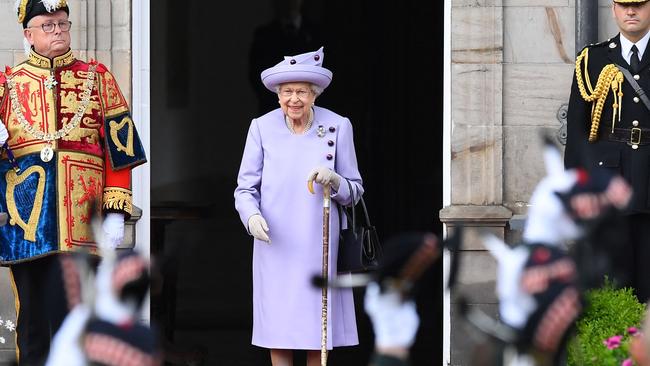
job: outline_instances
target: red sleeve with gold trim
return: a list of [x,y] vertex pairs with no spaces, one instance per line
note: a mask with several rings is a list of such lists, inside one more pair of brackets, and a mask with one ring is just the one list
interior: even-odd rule
[[147,161],[144,151],[133,122],[130,116],[128,105],[119,88],[113,75],[100,63],[97,68],[99,84],[99,91],[104,117],[104,123],[101,129],[101,134],[105,144],[105,183],[103,195],[103,207],[105,211],[122,212],[128,217],[132,214],[132,195],[130,187],[131,175],[131,169]]

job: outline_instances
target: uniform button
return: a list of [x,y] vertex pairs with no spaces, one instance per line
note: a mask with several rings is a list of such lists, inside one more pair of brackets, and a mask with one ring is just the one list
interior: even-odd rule
[[331,154],[327,154],[326,158],[328,159],[326,160],[331,160],[333,159],[333,155]]
[[635,120],[635,121],[632,122],[632,124],[635,128],[636,127],[639,125],[639,122]]
[[295,59],[291,59],[290,62],[291,66],[292,65],[296,64],[296,60]]
[[334,145],[334,141],[330,140],[328,142],[328,146],[333,146]]
[[638,75],[634,75],[633,77],[635,80],[639,80],[640,78],[641,77],[637,74]]
[[334,132],[336,131],[335,127],[331,126],[330,128],[329,126],[329,131],[333,133]]
[[604,165],[603,164],[603,162],[601,161],[597,164],[600,166]]
[[634,150],[638,149],[638,145],[637,144],[633,144],[632,147],[632,149],[636,149]]
[[635,103],[639,103],[640,99],[638,97],[634,97],[633,100]]

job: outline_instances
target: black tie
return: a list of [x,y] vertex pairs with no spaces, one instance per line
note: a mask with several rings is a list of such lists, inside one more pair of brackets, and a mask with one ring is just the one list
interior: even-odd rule
[[630,60],[630,63],[631,71],[636,74],[639,70],[639,62],[638,51],[639,51],[636,45],[633,45],[631,49],[632,53]]

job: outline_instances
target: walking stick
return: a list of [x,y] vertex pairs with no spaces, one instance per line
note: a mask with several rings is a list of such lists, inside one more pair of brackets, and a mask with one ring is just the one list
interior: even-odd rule
[[[329,227],[330,205],[331,201],[330,196],[331,185],[323,185],[323,234],[322,257],[322,277],[326,284],[328,279],[329,245]],[[328,287],[324,286],[322,290],[321,326],[321,366],[327,366],[327,335],[328,301],[327,297]],[[313,181],[310,180],[308,184],[309,191],[313,194]]]

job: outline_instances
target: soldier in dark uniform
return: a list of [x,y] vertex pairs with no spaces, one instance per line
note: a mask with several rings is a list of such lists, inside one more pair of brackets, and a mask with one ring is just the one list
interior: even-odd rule
[[[578,55],[570,100],[568,118],[568,134],[565,155],[565,164],[567,168],[582,166],[592,169],[608,169],[623,176],[633,188],[634,195],[619,230],[626,235],[617,236],[612,244],[616,246],[614,261],[618,268],[624,268],[627,275],[618,278],[621,285],[634,287],[641,302],[647,301],[650,294],[650,216],[650,99],[646,103],[643,90],[650,91],[650,53],[647,48],[650,37],[650,2],[646,0],[613,0],[613,14],[620,31],[619,35],[607,41],[585,47]],[[600,229],[605,233],[612,227]]]

